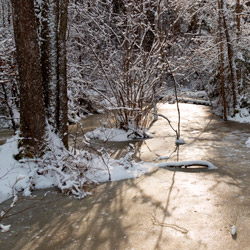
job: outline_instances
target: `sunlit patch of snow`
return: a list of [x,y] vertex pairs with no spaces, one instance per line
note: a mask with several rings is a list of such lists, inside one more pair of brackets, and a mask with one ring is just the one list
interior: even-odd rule
[[100,127],[102,128],[97,128],[94,130],[85,134],[88,138],[93,139],[97,139],[103,141],[128,141],[136,139],[141,139],[145,138],[145,135],[148,138],[152,138],[153,136],[149,133],[139,130],[135,131],[131,130],[126,131],[122,129],[112,128],[106,128]]
[[120,129],[115,129],[109,128],[111,129],[103,128],[98,128],[90,132],[86,133],[86,136],[91,139],[98,139],[102,141],[127,141],[128,139],[129,133],[124,130]]
[[[119,164],[114,160],[112,163],[111,161],[109,166],[110,170],[111,176],[111,181],[116,181],[133,178],[137,178],[144,174],[149,172],[153,169],[155,168],[155,164],[138,163],[133,163],[131,167],[127,168],[128,167]],[[104,170],[106,169],[99,170],[99,171],[95,173],[95,179],[99,182],[103,182],[107,181],[108,175],[107,176],[107,171]]]

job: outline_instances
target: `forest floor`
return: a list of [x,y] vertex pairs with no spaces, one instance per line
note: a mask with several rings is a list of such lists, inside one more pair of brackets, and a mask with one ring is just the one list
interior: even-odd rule
[[[211,161],[218,169],[209,171],[205,168],[167,168],[157,169],[136,179],[131,179],[115,182],[107,182],[94,188],[93,195],[80,200],[65,196],[52,189],[33,192],[33,197],[25,197],[19,200],[16,207],[11,211],[10,216],[4,220],[4,224],[11,224],[10,232],[0,233],[0,248],[17,250],[22,249],[68,249],[100,250],[107,249],[128,249],[133,250],[150,249],[207,249],[218,250],[231,249],[248,250],[250,245],[250,155],[246,142],[250,135],[250,125],[233,122],[225,122],[218,117],[210,113],[209,107],[187,104],[181,104],[182,120],[182,137],[187,143],[175,151],[175,139],[165,120],[161,119],[152,125],[150,131],[155,137],[135,144],[137,152],[136,159],[159,162],[158,156],[169,156],[171,161],[196,160],[204,160]],[[175,105],[165,106],[160,107],[160,113],[167,115],[175,126],[176,120]],[[231,235],[232,225],[236,226],[237,232],[236,236]],[[0,205],[0,211],[8,206],[8,201]]]

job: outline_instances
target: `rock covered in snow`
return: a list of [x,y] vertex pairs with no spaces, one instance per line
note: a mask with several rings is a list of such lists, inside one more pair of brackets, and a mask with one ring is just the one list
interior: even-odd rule
[[236,226],[234,225],[232,226],[231,235],[234,236],[235,236],[237,232],[236,230]]
[[176,145],[181,145],[185,144],[185,141],[182,139],[176,139]]
[[5,226],[2,224],[0,224],[0,228],[1,232],[8,232],[10,229],[11,225],[7,225]]

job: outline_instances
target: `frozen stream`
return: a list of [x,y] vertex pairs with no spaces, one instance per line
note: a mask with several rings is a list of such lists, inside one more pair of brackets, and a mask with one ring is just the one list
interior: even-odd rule
[[[245,142],[250,136],[250,125],[224,121],[215,115],[211,114],[209,107],[189,104],[181,104],[181,137],[187,144],[180,146],[178,154],[175,150],[175,139],[174,134],[165,120],[161,118],[151,126],[150,132],[154,134],[154,139],[134,142],[136,150],[135,160],[152,161],[161,162],[158,156],[170,156],[170,161],[199,160],[211,161],[219,169],[210,171],[203,168],[171,169],[161,169],[154,173],[135,179],[103,184],[96,188],[93,195],[80,201],[64,196],[52,191],[44,197],[45,191],[36,191],[37,201],[25,200],[14,209],[18,211],[30,206],[31,208],[23,211],[20,216],[12,216],[4,222],[13,224],[11,232],[0,235],[1,246],[5,249],[123,249],[166,249],[166,244],[168,250],[177,249],[212,249],[219,250],[230,249],[250,250],[250,149],[246,147]],[[94,147],[102,146],[110,150],[115,157],[122,156],[128,143],[106,143],[94,142]],[[100,126],[104,116],[95,115],[83,121],[84,132],[89,131],[96,127]],[[161,105],[159,113],[166,115],[176,127],[176,105]],[[230,235],[232,225],[236,225],[237,231],[236,238]],[[77,142],[77,148],[82,146],[80,133]],[[72,126],[71,130],[74,135],[76,130]]]
[[[98,149],[98,148],[103,147],[116,158],[122,157],[126,152],[127,147],[131,142],[135,147],[135,152],[134,159],[137,161],[154,161],[161,162],[158,157],[169,157],[169,161],[204,160],[210,161],[219,168],[218,171],[221,172],[226,171],[231,173],[232,177],[244,179],[250,175],[250,149],[246,147],[245,141],[250,137],[250,124],[243,124],[230,121],[225,122],[218,116],[211,114],[209,107],[205,106],[189,104],[181,104],[181,138],[185,140],[186,144],[182,145],[177,152],[175,144],[175,135],[168,125],[167,121],[161,118],[150,127],[149,132],[153,134],[155,138],[139,141],[117,142],[103,142],[96,140],[91,140],[91,147]],[[84,148],[85,144],[82,142],[83,134],[101,126],[108,119],[106,115],[98,114],[90,116],[82,120],[82,127],[74,125],[69,127],[70,135],[70,144],[79,148]],[[176,105],[172,104],[163,104],[159,106],[159,113],[166,115],[171,121],[174,127],[177,127]],[[0,144],[4,143],[5,140],[13,134],[12,130],[0,130]],[[76,136],[76,141],[72,138]]]
[[[211,114],[209,107],[205,106],[189,104],[181,104],[181,138],[185,140],[186,144],[179,147],[179,160],[210,160],[220,166],[220,169],[228,169],[234,163],[241,164],[250,168],[249,148],[244,144],[250,135],[250,124],[245,124],[229,121],[225,122],[218,116]],[[133,143],[136,149],[135,159],[138,161],[155,161],[161,156],[169,156],[173,160],[177,160],[177,154],[173,152],[176,149],[175,144],[175,135],[168,125],[167,121],[160,117],[159,120],[150,127],[149,132],[153,134],[155,138],[140,141],[118,142],[101,142],[95,139],[92,143],[93,147],[104,147],[117,158],[121,157],[124,154],[129,143]],[[103,125],[102,124],[108,118],[104,115],[94,115],[88,117],[82,121],[82,129],[76,128],[76,126],[71,126],[70,130],[71,134],[75,136],[75,132],[78,131],[76,143],[77,148],[83,148],[82,137],[83,134],[92,130]],[[171,121],[174,127],[177,127],[176,105],[167,105],[160,105],[159,113],[166,115]],[[220,163],[225,159],[225,163]],[[74,144],[71,138],[71,144]],[[226,161],[228,161],[228,166]]]

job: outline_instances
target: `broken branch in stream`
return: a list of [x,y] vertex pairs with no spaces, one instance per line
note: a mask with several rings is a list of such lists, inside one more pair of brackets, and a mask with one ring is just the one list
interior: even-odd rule
[[[173,127],[170,120],[164,115],[160,114],[157,113],[158,116],[163,118],[166,119],[169,124],[169,125],[171,128],[176,134],[177,140],[178,138],[178,131],[175,129]],[[154,114],[156,114],[155,112]]]

